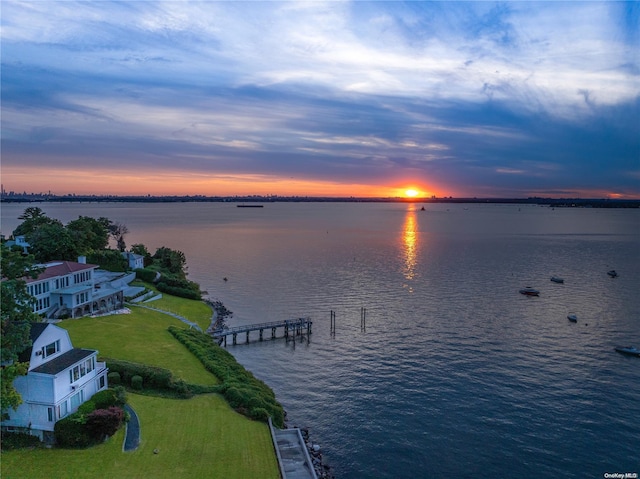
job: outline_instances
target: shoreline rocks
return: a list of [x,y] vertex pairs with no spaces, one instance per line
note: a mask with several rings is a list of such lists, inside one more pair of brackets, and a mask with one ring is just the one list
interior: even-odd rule
[[324,463],[320,445],[313,443],[310,439],[309,428],[299,428],[307,449],[317,476],[320,479],[335,479],[330,466]]

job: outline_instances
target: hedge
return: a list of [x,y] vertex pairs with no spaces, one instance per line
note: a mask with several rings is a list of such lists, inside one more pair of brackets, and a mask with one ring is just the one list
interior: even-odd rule
[[194,394],[190,386],[182,380],[174,378],[170,370],[158,367],[152,366],[120,360],[105,358],[106,362],[111,374],[115,372],[119,373],[123,384],[131,385],[132,389],[138,385],[137,380],[133,380],[134,376],[139,376],[146,388],[155,390],[166,391],[170,391],[180,397],[189,398]]
[[231,354],[213,342],[211,337],[194,329],[182,329],[170,325],[169,332],[192,352],[199,359],[206,369],[215,375],[223,383],[216,387],[217,392],[223,395],[232,408],[252,419],[266,422],[269,415],[276,427],[284,427],[284,411],[271,389],[262,381],[254,377],[252,373],[239,364]]
[[163,281],[158,282],[155,287],[161,292],[180,297],[188,299],[199,300],[201,299],[201,295],[200,291],[194,291],[193,289],[181,287],[171,286]]
[[135,270],[136,276],[136,278],[148,283],[153,283],[156,277],[157,273],[156,271],[149,269],[145,268],[143,269],[137,269]]

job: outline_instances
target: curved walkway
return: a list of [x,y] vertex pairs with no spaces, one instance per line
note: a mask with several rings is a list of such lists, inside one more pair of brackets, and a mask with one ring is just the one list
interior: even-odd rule
[[139,420],[137,415],[133,409],[129,404],[125,404],[124,408],[128,412],[130,416],[130,420],[126,425],[125,433],[125,437],[123,445],[123,451],[126,452],[132,451],[138,448],[140,440],[140,427]]
[[148,306],[146,306],[139,304],[134,305],[137,307],[143,308],[161,313],[171,316],[187,324],[201,332],[202,332],[201,327],[197,324],[179,315],[159,309]]

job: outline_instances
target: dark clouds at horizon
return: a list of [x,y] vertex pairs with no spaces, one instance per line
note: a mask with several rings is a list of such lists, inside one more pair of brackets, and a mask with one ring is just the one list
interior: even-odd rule
[[[501,196],[640,195],[640,62],[638,53],[640,10],[637,2],[432,2],[117,2],[6,2],[2,6],[2,180],[8,190],[40,172],[60,172],[50,190],[73,189],[73,175],[108,171],[119,184],[146,172],[170,172],[174,188],[183,180],[185,193],[216,194],[216,179],[259,178],[256,189],[272,179],[281,181],[273,194],[286,194],[286,178],[332,185],[396,186],[410,182],[443,195]],[[202,190],[194,192],[196,177]]]

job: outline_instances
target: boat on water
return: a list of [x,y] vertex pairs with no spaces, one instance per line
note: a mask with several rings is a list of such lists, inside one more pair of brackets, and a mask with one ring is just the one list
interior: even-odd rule
[[556,276],[552,276],[550,279],[551,281],[557,283],[562,284],[564,283],[564,279],[560,277]]
[[618,346],[613,349],[623,354],[635,356],[640,357],[640,349],[636,348],[632,346]]
[[265,205],[257,204],[238,204],[237,207],[240,208],[263,208],[264,206]]
[[567,319],[572,322],[577,322],[577,315],[574,313],[570,313],[567,315]]
[[611,270],[606,273],[611,277],[614,278],[618,276],[618,274],[615,270]]
[[526,287],[524,288],[519,290],[520,293],[527,296],[539,296],[540,292],[534,288],[530,287]]

